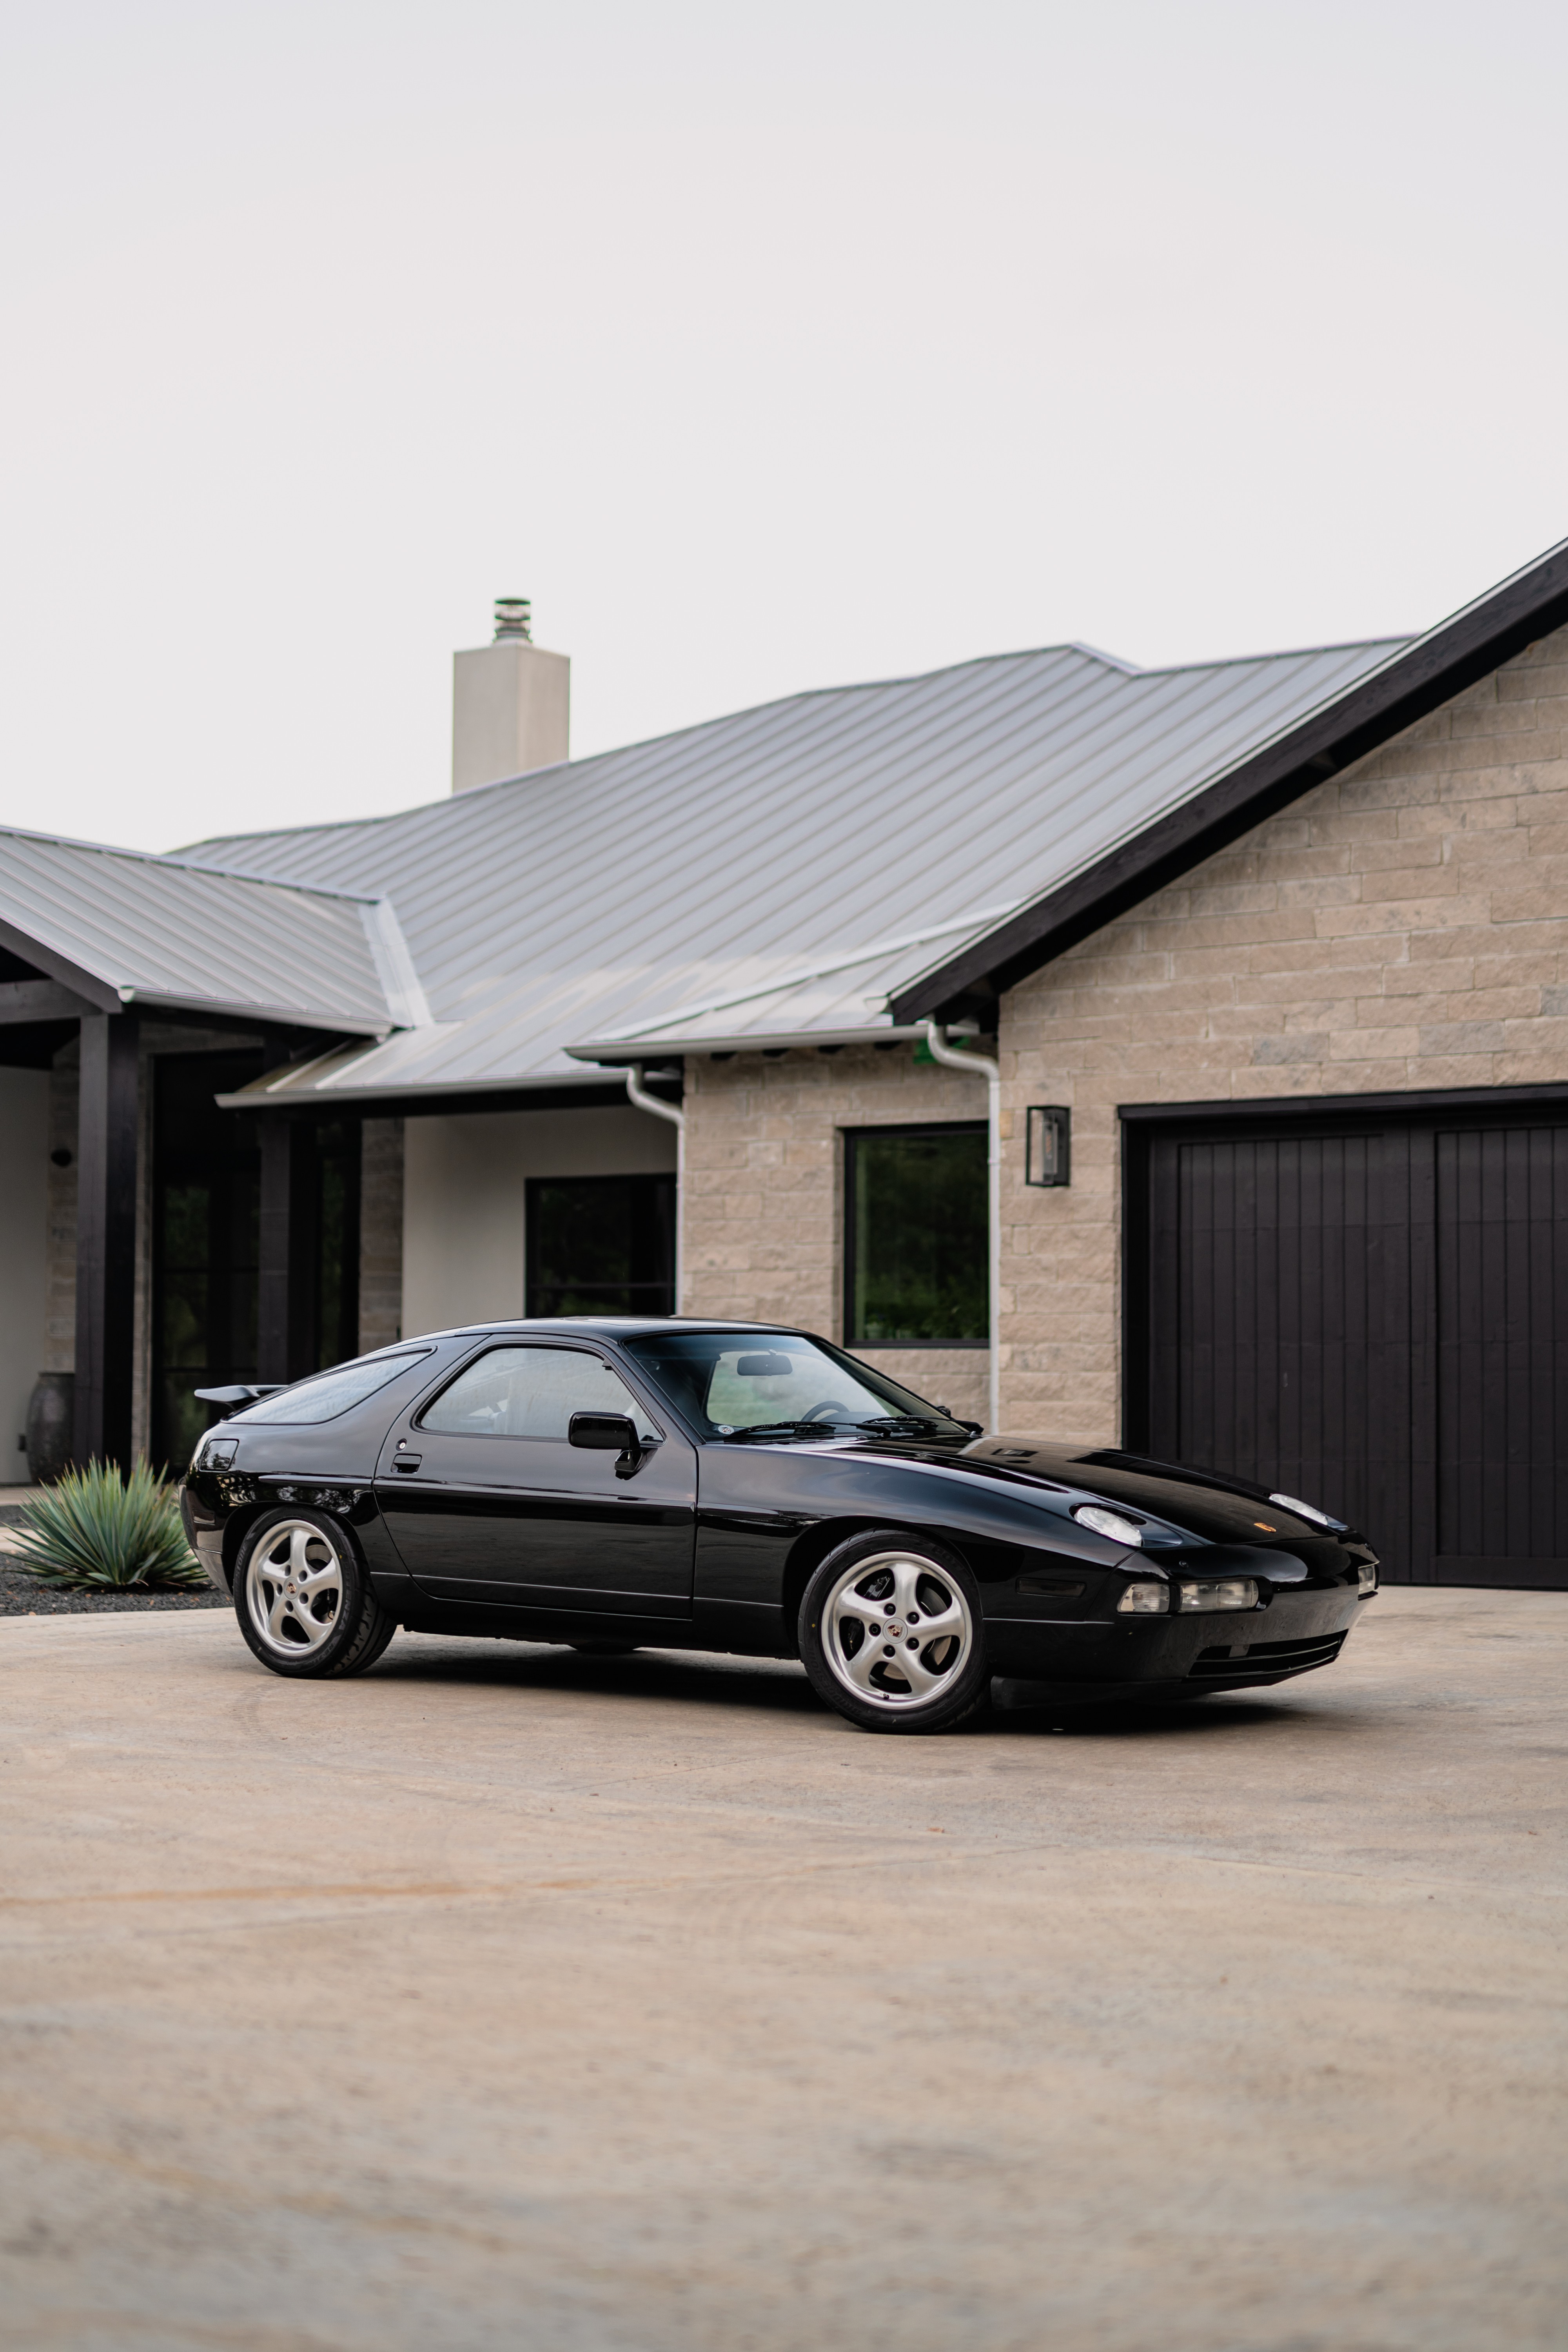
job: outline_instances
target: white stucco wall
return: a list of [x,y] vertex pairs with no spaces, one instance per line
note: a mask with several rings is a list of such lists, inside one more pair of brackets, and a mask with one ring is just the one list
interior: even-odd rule
[[403,1325],[405,1336],[493,1318],[519,1318],[524,1310],[525,1184],[530,1177],[611,1175],[672,1171],[676,1165],[676,1131],[670,1123],[626,1106],[579,1109],[411,1117],[405,1122]]
[[0,1484],[26,1481],[26,1465],[16,1441],[25,1429],[28,1398],[39,1370],[47,1362],[46,1301],[47,1199],[48,1073],[0,1067]]

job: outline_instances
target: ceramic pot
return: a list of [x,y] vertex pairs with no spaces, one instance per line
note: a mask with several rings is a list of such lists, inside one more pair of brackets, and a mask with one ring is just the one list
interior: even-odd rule
[[31,1478],[37,1484],[56,1484],[70,1462],[74,1441],[74,1372],[41,1371],[29,1400],[26,1421],[26,1457]]

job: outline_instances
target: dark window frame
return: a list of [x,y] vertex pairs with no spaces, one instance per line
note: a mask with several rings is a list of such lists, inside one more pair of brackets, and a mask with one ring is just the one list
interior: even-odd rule
[[[967,1133],[989,1139],[987,1120],[882,1122],[840,1129],[844,1155],[841,1322],[843,1348],[858,1353],[863,1350],[931,1351],[935,1350],[990,1350],[992,1337],[968,1338],[863,1339],[854,1337],[857,1269],[857,1161],[858,1146],[864,1141],[885,1140],[891,1136],[911,1139]],[[989,1220],[989,1194],[987,1191],[985,1215]]]
[[[526,1318],[553,1319],[583,1313],[666,1316],[674,1312],[674,1274],[679,1210],[677,1176],[674,1171],[639,1171],[587,1175],[529,1177],[525,1182],[524,1220],[524,1307]],[[552,1187],[605,1187],[628,1184],[644,1187],[656,1198],[661,1187],[668,1196],[669,1221],[668,1277],[614,1286],[661,1293],[661,1298],[623,1307],[598,1305],[584,1309],[542,1304],[542,1292],[567,1287],[560,1283],[545,1285],[539,1271],[542,1254],[539,1235],[540,1203],[545,1192]]]

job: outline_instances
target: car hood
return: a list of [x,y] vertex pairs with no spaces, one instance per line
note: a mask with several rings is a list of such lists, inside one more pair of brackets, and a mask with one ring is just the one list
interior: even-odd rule
[[1272,1537],[1292,1546],[1324,1536],[1324,1527],[1268,1501],[1268,1490],[1247,1481],[1188,1465],[1168,1464],[1112,1448],[1085,1445],[1029,1434],[984,1436],[962,1448],[917,1439],[868,1435],[840,1440],[833,1450],[929,1463],[980,1479],[1044,1489],[1079,1500],[1089,1496],[1167,1522],[1207,1542],[1258,1544]]
[[1079,1445],[1045,1438],[1008,1435],[977,1440],[959,1459],[1007,1467],[1016,1474],[1095,1496],[1177,1525],[1211,1542],[1256,1544],[1270,1535],[1293,1543],[1324,1535],[1324,1526],[1271,1502],[1268,1489],[1241,1478],[1193,1466],[1163,1462],[1114,1448]]

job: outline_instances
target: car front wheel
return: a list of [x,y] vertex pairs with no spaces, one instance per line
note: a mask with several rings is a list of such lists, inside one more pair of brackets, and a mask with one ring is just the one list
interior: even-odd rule
[[349,1534],[326,1515],[306,1510],[280,1510],[268,1515],[247,1534],[237,1560],[233,1589],[239,1626],[253,1654],[274,1673],[291,1678],[339,1678],[364,1671],[381,1656],[396,1629],[396,1621],[379,1604]]
[[799,1647],[808,1676],[821,1697],[853,1724],[879,1732],[934,1733],[953,1728],[985,1703],[990,1685],[978,1589],[968,1568],[945,1547],[926,1537],[912,1538],[898,1530],[874,1530],[848,1539],[826,1558],[807,1584],[799,1616]]

